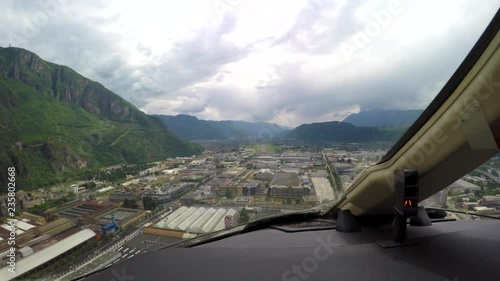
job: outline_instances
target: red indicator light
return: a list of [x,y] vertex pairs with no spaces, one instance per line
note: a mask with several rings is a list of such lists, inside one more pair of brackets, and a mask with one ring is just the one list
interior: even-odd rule
[[412,207],[413,205],[411,200],[405,200],[404,203],[404,207]]

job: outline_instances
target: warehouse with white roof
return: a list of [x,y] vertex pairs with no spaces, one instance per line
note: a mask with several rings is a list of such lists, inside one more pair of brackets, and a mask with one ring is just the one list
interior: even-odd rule
[[188,208],[183,206],[172,213],[156,225],[159,227],[174,230],[200,234],[225,229],[225,216],[235,217],[238,212],[234,209],[228,209],[220,208],[220,209],[200,207],[192,207]]
[[207,222],[202,228],[202,232],[205,233],[211,232],[216,225],[217,225],[220,220],[224,218],[224,216],[227,212],[227,210],[225,209],[219,209]]
[[188,217],[193,213],[195,212],[196,208],[194,207],[190,207],[184,212],[176,218],[171,221],[167,224],[167,228],[172,229],[174,229]]
[[196,221],[196,219],[202,215],[206,210],[206,209],[202,207],[196,210],[180,224],[176,227],[176,231],[177,230],[185,231],[187,228],[189,226]]
[[181,207],[170,214],[162,220],[156,224],[158,227],[167,228],[168,223],[175,219],[186,211],[188,208],[184,206]]

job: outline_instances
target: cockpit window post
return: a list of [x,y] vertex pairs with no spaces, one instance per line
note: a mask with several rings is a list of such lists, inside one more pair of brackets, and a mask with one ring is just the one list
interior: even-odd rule
[[379,242],[378,245],[384,248],[390,248],[418,244],[420,243],[416,241],[407,241],[406,237],[407,223],[407,217],[417,216],[419,210],[418,205],[419,173],[415,170],[395,170],[394,175],[394,206],[393,206],[395,215],[393,233],[393,239],[389,241]]
[[395,202],[394,200],[395,221],[393,241],[397,243],[405,243],[406,241],[407,218],[411,216],[417,215],[418,209],[418,171],[414,170],[396,170],[394,176],[394,186],[395,190],[394,194]]

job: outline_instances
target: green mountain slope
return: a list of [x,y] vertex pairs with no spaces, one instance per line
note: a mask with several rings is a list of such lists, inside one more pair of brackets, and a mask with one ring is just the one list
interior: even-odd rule
[[173,132],[182,139],[189,140],[218,140],[234,138],[240,138],[245,137],[245,134],[237,128],[229,121],[219,121],[221,122],[201,120],[193,116],[180,114],[176,116],[162,115],[154,115],[162,122]]
[[[16,166],[18,188],[29,190],[55,183],[66,177],[84,169],[90,169],[120,163],[143,163],[171,157],[197,154],[201,152],[201,147],[180,140],[156,119],[145,114],[123,99],[99,84],[84,77],[67,67],[46,62],[31,52],[16,48],[0,48],[0,136],[0,169],[5,172],[8,166]],[[0,173],[0,192],[6,188],[6,173]]]
[[358,113],[352,114],[343,120],[343,122],[350,123],[356,126],[361,127],[410,127],[421,114],[422,114],[423,110],[371,110],[369,111],[363,111]]
[[160,120],[173,132],[181,138],[187,140],[224,140],[231,139],[254,138],[272,138],[281,136],[283,133],[288,132],[287,128],[272,123],[260,122],[233,121],[231,120],[221,121],[201,120],[193,116],[180,114],[175,116],[167,115],[154,115]]
[[343,122],[331,121],[333,122],[328,122],[305,124],[299,126],[291,131],[286,137],[289,139],[312,142],[362,142],[385,141],[394,141],[401,136],[405,129],[372,128],[373,127],[357,127],[351,124]]
[[231,121],[235,126],[246,134],[251,137],[264,138],[278,138],[283,136],[291,130],[289,128],[272,123],[264,122],[257,122],[235,121]]

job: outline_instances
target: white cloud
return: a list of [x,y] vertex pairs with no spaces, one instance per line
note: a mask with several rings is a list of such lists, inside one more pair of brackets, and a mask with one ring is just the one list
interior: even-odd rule
[[[204,119],[238,119],[252,121],[271,121],[290,126],[319,121],[340,120],[351,112],[379,108],[423,108],[428,104],[456,69],[480,35],[499,7],[500,1],[409,1],[405,0],[353,1],[302,0],[298,1],[231,0],[141,1],[86,1],[52,0],[36,3],[25,1],[0,1],[0,46],[11,44],[31,50],[47,60],[66,65],[86,76],[101,83],[149,114],[192,114]],[[371,34],[367,44],[358,44],[363,34]],[[348,60],[344,46],[351,46]],[[390,7],[397,7],[397,12],[391,12]]]

